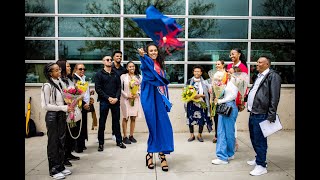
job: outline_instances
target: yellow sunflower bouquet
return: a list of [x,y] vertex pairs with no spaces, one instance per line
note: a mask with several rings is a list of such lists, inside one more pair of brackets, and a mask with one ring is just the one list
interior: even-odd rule
[[190,85],[189,85],[185,87],[184,86],[182,93],[182,99],[181,99],[182,101],[187,103],[191,101],[198,103],[199,103],[202,109],[206,109],[207,107],[207,106],[205,102],[200,99],[202,98],[196,99],[195,98],[196,94],[197,96],[197,92],[194,86]]

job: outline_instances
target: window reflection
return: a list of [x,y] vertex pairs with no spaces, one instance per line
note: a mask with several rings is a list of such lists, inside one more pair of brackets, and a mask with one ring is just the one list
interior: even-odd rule
[[112,55],[112,52],[120,49],[120,42],[118,41],[59,41],[59,56],[65,58],[69,60],[101,60],[103,56],[108,55]]
[[25,36],[28,37],[53,37],[54,35],[54,18],[52,17],[25,17]]
[[253,16],[285,16],[294,17],[295,15],[295,0],[253,0],[252,3],[252,12]]
[[192,15],[210,15],[229,16],[248,16],[248,0],[214,0],[216,1],[208,0],[189,0],[189,9],[190,7],[189,14]]
[[[271,69],[275,70],[280,76],[281,78],[281,84],[295,84],[295,66],[293,65],[271,65],[270,68]],[[250,84],[253,84],[254,80],[256,79],[259,72],[256,69],[256,65],[250,65]],[[272,59],[271,60],[272,62]]]
[[24,43],[25,49],[25,59],[30,60],[46,60],[55,59],[55,53],[54,55],[55,50],[54,41],[44,40],[25,40],[25,45]]
[[173,84],[183,84],[184,82],[184,65],[178,64],[165,64],[166,77],[172,85]]
[[108,17],[102,18],[93,17],[91,18],[68,18],[63,17],[59,18],[59,36],[66,37],[120,37],[120,18],[106,18]]
[[295,54],[295,43],[252,43],[251,46],[251,58],[254,62],[255,61],[262,55],[265,55],[269,56],[272,60],[274,62],[295,62],[296,59]]
[[120,14],[120,1],[116,0],[107,0],[109,1],[103,0],[66,0],[62,1],[60,0],[59,3],[59,13],[80,14]]
[[54,13],[54,0],[25,0],[25,13]]
[[190,42],[188,48],[188,61],[215,61],[219,59],[222,60],[227,61],[231,61],[229,57],[229,54],[232,48],[240,48],[244,54],[245,56],[247,53],[247,43],[229,42]]
[[295,21],[293,20],[252,20],[252,38],[257,39],[294,39],[295,37]]
[[124,14],[145,14],[145,9],[151,5],[154,5],[159,11],[165,15],[174,15],[172,14],[179,15],[184,15],[185,13],[185,0],[167,0],[163,1],[155,0],[150,0],[146,1],[124,1]]
[[190,19],[189,22],[189,37],[192,38],[229,38],[242,39],[246,39],[248,35],[248,20],[231,20],[211,19]]

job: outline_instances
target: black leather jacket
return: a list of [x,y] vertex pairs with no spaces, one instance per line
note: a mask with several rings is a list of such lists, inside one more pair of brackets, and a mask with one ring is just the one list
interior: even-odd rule
[[[268,114],[268,115],[267,119],[272,121],[276,119],[276,116],[277,108],[280,98],[281,82],[281,78],[275,71],[270,69],[269,73],[263,78],[256,92],[253,103],[251,112],[255,114]],[[248,94],[249,94],[253,86],[250,89]],[[247,101],[247,97],[246,96],[245,101]]]

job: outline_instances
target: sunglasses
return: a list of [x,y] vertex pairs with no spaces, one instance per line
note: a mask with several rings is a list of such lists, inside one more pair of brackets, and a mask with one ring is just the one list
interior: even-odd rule
[[80,71],[83,71],[81,70],[86,71],[86,68],[79,68]]
[[105,61],[110,61],[111,63],[112,59],[105,59]]

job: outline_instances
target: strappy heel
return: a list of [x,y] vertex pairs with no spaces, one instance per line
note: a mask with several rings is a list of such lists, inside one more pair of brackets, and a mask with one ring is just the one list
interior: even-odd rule
[[146,156],[146,166],[150,169],[154,169],[154,166],[153,161],[150,162],[152,163],[149,163],[150,158],[152,160],[153,156],[152,152],[150,156],[150,154],[149,152]]
[[168,165],[162,165],[162,162],[165,162],[163,161],[167,162],[165,155],[166,154],[160,153],[159,152],[158,156],[161,162],[161,165],[162,171],[168,171]]

